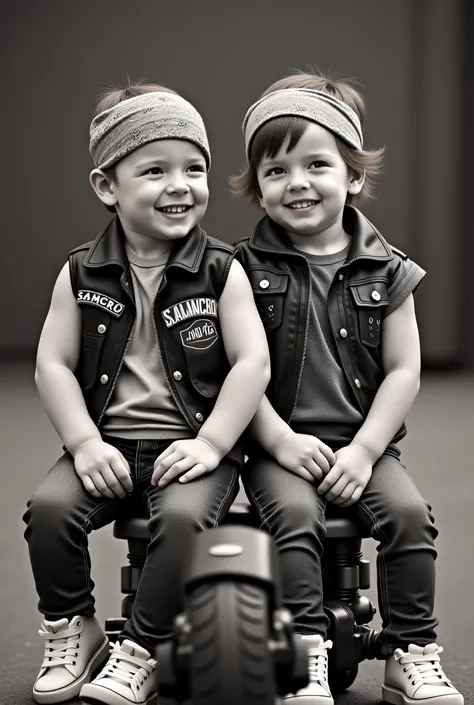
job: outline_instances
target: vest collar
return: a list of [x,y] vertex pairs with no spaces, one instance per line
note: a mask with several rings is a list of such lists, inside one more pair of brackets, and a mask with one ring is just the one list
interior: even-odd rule
[[[388,244],[372,223],[355,207],[347,205],[344,209],[343,218],[343,226],[345,230],[352,238],[346,265],[359,258],[386,261],[393,259],[393,253]],[[271,253],[279,254],[283,253],[290,254],[296,254],[286,233],[282,227],[278,225],[266,215],[257,225],[249,241],[250,248]]]
[[[124,245],[124,233],[119,219],[116,215],[101,233],[97,236],[83,262],[84,266],[93,268],[104,267],[111,265],[118,265],[123,271],[128,271],[129,267]],[[173,266],[182,268],[192,272],[198,271],[206,245],[207,237],[200,225],[196,225],[188,235],[176,241],[170,254],[166,269]]]

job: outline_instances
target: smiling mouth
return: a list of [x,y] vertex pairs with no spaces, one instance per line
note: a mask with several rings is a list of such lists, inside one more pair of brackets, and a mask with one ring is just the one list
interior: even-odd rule
[[288,208],[296,210],[304,210],[312,207],[320,203],[320,201],[312,200],[302,200],[298,201],[294,201],[286,205]]
[[169,215],[172,214],[182,214],[187,212],[194,206],[190,205],[171,205],[163,207],[159,207],[155,210]]

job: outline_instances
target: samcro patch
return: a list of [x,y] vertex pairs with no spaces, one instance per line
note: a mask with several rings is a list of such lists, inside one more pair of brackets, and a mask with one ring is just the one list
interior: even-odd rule
[[171,327],[184,320],[195,317],[204,315],[217,317],[217,301],[211,298],[201,297],[199,298],[194,298],[182,301],[168,308],[161,311],[166,327]]
[[214,322],[208,319],[198,319],[192,323],[189,327],[181,331],[180,334],[183,346],[189,348],[197,350],[204,350],[209,348],[215,343],[218,338],[218,334]]
[[88,304],[96,306],[105,310],[115,317],[119,318],[123,313],[125,306],[121,303],[99,292],[95,292],[90,290],[78,290],[77,302],[79,305],[84,304]]

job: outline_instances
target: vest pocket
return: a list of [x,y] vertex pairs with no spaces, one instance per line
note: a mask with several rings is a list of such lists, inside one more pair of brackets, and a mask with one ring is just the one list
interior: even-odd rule
[[229,370],[229,366],[223,345],[220,329],[216,319],[203,319],[195,319],[186,327],[179,331],[182,348],[190,381],[196,391],[202,396],[209,399],[215,399],[218,395],[223,382]]
[[384,307],[389,305],[386,282],[376,281],[362,283],[349,285],[356,307],[358,320],[359,334],[361,340],[363,344],[369,347],[375,347],[379,345],[381,340],[381,326],[383,317]]
[[78,380],[83,390],[86,391],[92,387],[96,381],[99,365],[101,351],[105,339],[103,335],[89,332],[82,330],[82,348],[77,373]]
[[255,302],[265,329],[267,332],[275,329],[281,324],[283,315],[284,298],[288,287],[289,275],[282,273],[259,269],[259,270],[254,269],[247,272],[249,278],[252,286]]

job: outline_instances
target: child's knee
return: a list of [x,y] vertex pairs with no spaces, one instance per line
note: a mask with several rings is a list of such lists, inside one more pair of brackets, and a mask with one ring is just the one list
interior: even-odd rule
[[190,533],[214,527],[216,522],[210,517],[211,512],[200,506],[199,504],[174,502],[168,502],[157,511],[150,510],[150,528],[153,533],[159,532],[160,534],[165,533],[171,536],[176,536],[177,534]]
[[434,524],[434,520],[430,508],[422,497],[414,495],[408,500],[400,501],[397,506],[391,508],[388,519],[385,523],[385,532],[394,537],[398,537],[403,543],[412,544],[422,543],[432,545],[438,533]]
[[324,512],[324,508],[323,504],[316,493],[310,491],[303,496],[297,494],[289,496],[283,504],[269,513],[267,520],[276,530],[279,526],[282,530],[297,531],[307,531],[312,534],[316,532],[321,539],[325,531]]
[[44,491],[40,488],[31,498],[27,504],[27,508],[23,516],[23,520],[27,526],[27,531],[32,527],[43,529],[49,526],[59,526],[67,517],[71,511],[71,507],[70,503],[64,501],[62,497],[48,491]]

